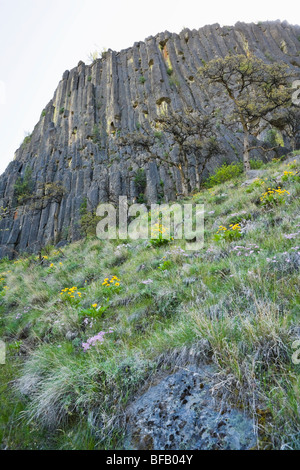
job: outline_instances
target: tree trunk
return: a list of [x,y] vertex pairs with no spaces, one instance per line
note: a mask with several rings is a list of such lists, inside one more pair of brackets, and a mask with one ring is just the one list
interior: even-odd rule
[[249,147],[249,135],[248,131],[244,131],[244,149],[243,156],[244,166],[244,170],[246,173],[250,171],[251,167],[250,166]]
[[56,203],[56,207],[54,215],[54,245],[56,245],[59,241],[59,234],[60,236],[58,229],[58,217],[60,208],[60,204]]
[[185,175],[184,170],[183,170],[181,165],[179,165],[179,169],[181,177],[182,193],[184,197],[188,196],[188,183]]

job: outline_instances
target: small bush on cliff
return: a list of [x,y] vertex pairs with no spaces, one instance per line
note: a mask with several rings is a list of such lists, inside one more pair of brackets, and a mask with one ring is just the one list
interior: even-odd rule
[[27,166],[25,172],[24,177],[19,177],[16,182],[14,188],[14,194],[16,201],[15,200],[16,203],[21,205],[23,204],[31,197],[33,189],[32,171],[30,167]]
[[99,128],[96,123],[93,128],[92,137],[93,143],[95,143],[95,144],[100,142],[101,141],[101,137]]
[[80,210],[81,219],[80,217],[80,227],[82,235],[86,237],[91,236],[95,236],[96,234],[96,229],[97,225],[100,220],[100,217],[97,217],[94,211],[88,211],[87,206],[87,200],[86,197],[81,205]]
[[32,134],[31,134],[28,132],[25,137],[22,144],[23,146],[29,143],[30,143],[30,142],[32,138]]
[[146,173],[144,169],[138,169],[135,176],[134,181],[137,190],[138,196],[138,202],[140,203],[144,203],[145,201],[144,195],[146,187],[147,182],[146,177]]

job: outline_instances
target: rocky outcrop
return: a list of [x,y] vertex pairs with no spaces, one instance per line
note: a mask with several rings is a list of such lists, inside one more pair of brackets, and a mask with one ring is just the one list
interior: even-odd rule
[[[118,147],[117,137],[152,123],[158,115],[167,109],[177,112],[183,109],[209,111],[210,100],[217,100],[222,110],[222,96],[211,96],[199,86],[197,71],[203,64],[211,59],[233,53],[252,52],[267,62],[281,60],[299,72],[300,28],[286,23],[275,23],[249,24],[238,23],[233,27],[221,27],[217,24],[192,31],[185,29],[179,34],[161,33],[120,52],[109,51],[89,66],[81,62],[72,70],[64,73],[53,98],[43,111],[40,119],[33,132],[16,152],[15,158],[0,179],[0,207],[7,209],[6,214],[0,221],[0,257],[22,251],[33,251],[46,244],[67,240],[74,240],[80,237],[79,217],[81,204],[87,198],[87,210],[94,210],[99,202],[109,201],[116,202],[119,195],[127,195],[132,201],[137,195],[135,176],[140,164],[139,158],[130,147]],[[181,189],[178,169],[152,160],[145,168],[147,180],[145,195],[149,203],[159,199],[174,200]],[[220,129],[224,153],[211,162],[212,167],[217,161],[238,159],[242,136]],[[32,189],[33,199],[17,204],[15,186],[18,178],[23,178],[28,167],[32,172]],[[55,183],[64,189],[63,198],[47,198],[47,185]],[[192,186],[196,180],[195,165],[190,164],[189,177]],[[156,152],[165,152],[165,148],[156,148]],[[176,158],[175,148],[170,157]]]
[[128,422],[125,443],[125,450],[247,450],[255,448],[257,443],[253,422],[243,411],[235,409],[227,404],[218,402],[211,393],[212,383],[211,378],[216,371],[210,366],[200,366],[189,365],[165,377],[152,386],[131,404],[127,411]]

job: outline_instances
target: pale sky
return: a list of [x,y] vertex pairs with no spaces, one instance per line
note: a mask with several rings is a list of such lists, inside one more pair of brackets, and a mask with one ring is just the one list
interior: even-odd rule
[[211,2],[195,0],[72,0],[0,0],[0,175],[14,157],[14,153],[24,138],[26,131],[31,132],[38,121],[44,107],[51,99],[64,71],[75,67],[80,59],[87,63],[89,53],[97,49],[110,48],[117,51],[132,46],[134,42],[143,40],[147,37],[166,30],[178,33],[185,27],[198,29],[206,24],[219,23],[223,25],[234,25],[237,21],[254,22],[268,20],[286,20],[292,24],[300,24],[300,9],[295,0],[273,1],[212,0]]

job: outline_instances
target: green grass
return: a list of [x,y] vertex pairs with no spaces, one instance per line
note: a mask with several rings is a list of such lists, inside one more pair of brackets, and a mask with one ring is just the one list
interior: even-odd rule
[[[189,200],[205,205],[205,247],[198,253],[186,252],[184,242],[176,240],[161,246],[148,246],[142,241],[106,242],[91,238],[74,243],[60,252],[48,246],[42,262],[34,256],[24,256],[16,261],[1,260],[0,300],[0,335],[8,345],[7,364],[0,366],[0,449],[122,449],[124,430],[124,410],[128,402],[149,377],[161,369],[172,370],[175,364],[185,364],[186,351],[192,351],[205,362],[214,364],[218,373],[214,380],[219,394],[236,406],[245,408],[259,428],[259,449],[299,448],[299,401],[300,389],[299,366],[292,363],[292,344],[297,339],[300,299],[298,246],[300,229],[299,204],[300,185],[298,179],[282,181],[281,186],[290,193],[284,204],[264,208],[260,201],[261,194],[285,171],[291,169],[285,163],[274,161],[262,167],[266,172],[262,180],[247,187],[240,186],[244,178],[239,172],[226,181],[193,195]],[[237,223],[242,227],[242,237],[237,240],[215,239],[219,227]],[[109,306],[102,315],[85,323],[81,312],[96,303],[100,306],[108,300]],[[59,295],[62,289],[75,287],[83,294],[80,305]],[[106,332],[103,340],[84,352],[81,344],[101,331]],[[113,276],[120,278],[120,286],[107,291],[102,284]],[[294,162],[293,171],[300,170]],[[284,236],[298,233],[295,237]]]

